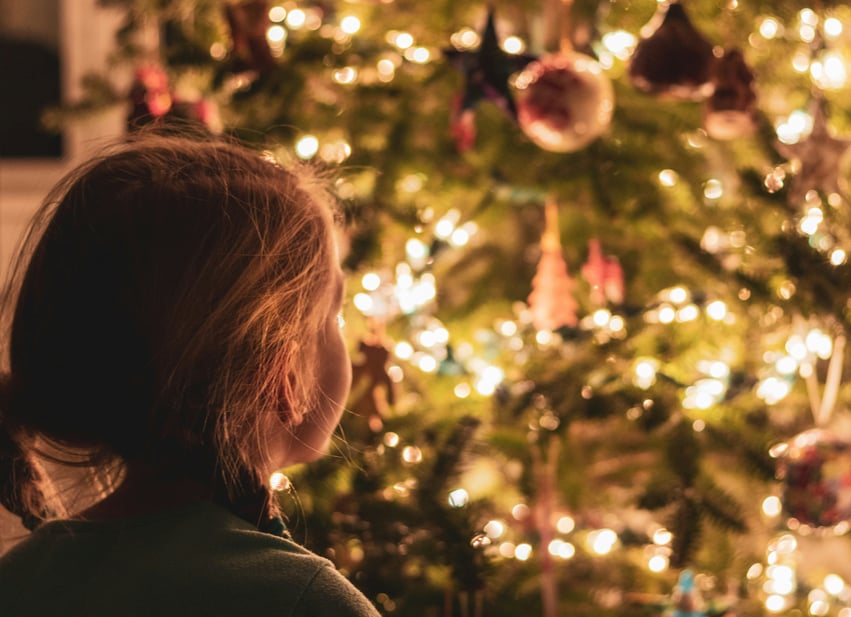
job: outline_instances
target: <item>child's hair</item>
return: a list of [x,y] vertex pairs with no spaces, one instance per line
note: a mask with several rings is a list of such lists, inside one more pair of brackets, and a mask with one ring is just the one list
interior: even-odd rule
[[51,512],[39,483],[38,459],[46,455],[39,444],[48,444],[51,457],[61,463],[101,466],[118,461],[143,463],[167,473],[185,474],[210,484],[219,501],[256,525],[273,507],[263,472],[268,464],[263,435],[271,414],[294,427],[315,402],[314,344],[328,314],[324,306],[333,278],[334,248],[331,200],[307,167],[284,168],[251,149],[221,139],[144,134],[126,139],[69,174],[50,194],[31,224],[4,298],[7,339],[0,390],[0,502],[32,528]]

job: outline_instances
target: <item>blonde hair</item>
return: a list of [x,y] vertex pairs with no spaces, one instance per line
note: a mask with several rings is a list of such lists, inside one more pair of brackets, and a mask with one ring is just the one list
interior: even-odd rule
[[34,524],[47,513],[37,490],[38,472],[29,464],[36,439],[48,441],[56,451],[86,451],[86,463],[97,466],[116,459],[173,468],[213,483],[226,504],[253,517],[267,511],[264,467],[267,463],[263,429],[272,413],[294,427],[316,401],[315,345],[332,296],[334,252],[331,203],[322,183],[304,167],[283,168],[250,149],[220,139],[141,134],[115,145],[72,172],[55,188],[34,218],[6,293],[4,314],[11,318],[0,401],[0,503]]

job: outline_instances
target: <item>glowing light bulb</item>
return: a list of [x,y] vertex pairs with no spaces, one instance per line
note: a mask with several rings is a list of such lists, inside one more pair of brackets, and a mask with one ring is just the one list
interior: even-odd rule
[[678,174],[673,170],[669,169],[665,169],[658,173],[658,178],[661,185],[669,188],[674,186],[678,183],[679,178]]
[[559,532],[565,534],[570,533],[575,527],[575,520],[570,516],[566,515],[559,518],[556,524],[556,527]]
[[349,35],[353,35],[359,31],[361,27],[361,21],[357,17],[349,15],[344,17],[340,20],[340,29],[345,33]]
[[381,279],[378,274],[373,272],[365,273],[361,281],[362,287],[368,291],[375,291],[380,287],[381,283]]
[[319,147],[319,141],[314,135],[304,135],[295,144],[296,155],[303,159],[310,159],[317,154]]
[[775,38],[778,34],[780,30],[780,24],[774,17],[766,17],[759,23],[759,32],[762,37],[768,40]]
[[525,561],[529,559],[532,553],[532,545],[525,543],[521,543],[515,547],[514,554],[515,559],[521,561]]
[[526,47],[525,42],[520,38],[516,36],[509,36],[504,39],[501,46],[504,51],[510,54],[518,54],[523,52]]
[[664,555],[659,554],[657,555],[653,555],[648,561],[647,565],[649,570],[659,573],[665,571],[668,567],[669,563],[669,559]]
[[467,491],[463,488],[455,489],[449,493],[448,501],[449,505],[455,508],[460,508],[464,506],[468,503],[469,499],[469,495]]
[[286,16],[285,22],[288,27],[292,29],[297,30],[303,27],[307,20],[307,16],[304,10],[296,8],[293,8]]
[[779,515],[782,510],[782,505],[780,499],[775,496],[769,496],[763,500],[761,508],[764,514],[769,517],[775,517]]

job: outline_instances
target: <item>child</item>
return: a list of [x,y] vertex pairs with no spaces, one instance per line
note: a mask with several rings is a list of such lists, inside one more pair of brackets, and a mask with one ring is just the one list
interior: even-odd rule
[[[199,615],[378,616],[375,608],[329,563],[293,543],[287,535],[267,480],[274,469],[319,458],[339,420],[351,381],[349,358],[338,324],[344,286],[334,244],[330,203],[320,185],[301,169],[284,169],[251,150],[218,140],[147,134],[135,137],[78,168],[56,187],[33,221],[6,298],[9,327],[7,370],[0,384],[0,503],[35,531],[0,559],[0,612],[4,615]],[[64,515],[55,492],[46,491],[39,461],[93,468],[117,481],[119,487],[92,505]]]

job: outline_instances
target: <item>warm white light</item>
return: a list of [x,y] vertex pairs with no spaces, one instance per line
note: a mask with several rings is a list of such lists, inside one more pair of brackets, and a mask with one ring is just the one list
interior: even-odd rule
[[595,554],[604,555],[610,553],[614,547],[617,541],[617,535],[613,530],[604,528],[593,531],[588,535],[588,542],[591,549]]
[[669,544],[673,538],[673,534],[668,530],[664,528],[660,528],[655,531],[652,538],[655,545],[656,544],[662,546]]
[[635,377],[635,382],[637,386],[646,389],[655,384],[658,362],[651,359],[640,359],[636,364],[634,369]]
[[461,47],[472,48],[480,44],[480,38],[477,32],[470,28],[465,28],[458,32],[458,40]]
[[416,238],[411,238],[406,243],[405,248],[408,258],[417,261],[421,260],[427,257],[429,252],[428,246],[423,242]]
[[677,184],[679,177],[677,173],[673,170],[669,169],[665,169],[658,173],[658,178],[661,185],[669,188],[674,186]]
[[668,292],[668,297],[671,302],[678,304],[685,302],[688,298],[688,294],[687,290],[681,287],[671,288]]
[[381,283],[381,279],[378,274],[373,272],[365,273],[361,281],[362,287],[368,291],[375,291],[380,287]]
[[416,47],[405,51],[405,58],[417,64],[423,64],[428,62],[431,57],[431,53],[428,48],[422,47]]
[[414,350],[411,344],[406,341],[401,341],[395,345],[394,349],[394,353],[398,358],[403,359],[410,359],[413,354]]
[[454,230],[450,237],[450,244],[456,247],[460,247],[464,246],[468,243],[470,236],[469,232],[465,228],[461,227]]
[[502,49],[509,54],[518,54],[523,52],[526,47],[525,42],[520,38],[516,36],[507,36],[502,43]]
[[309,159],[315,156],[319,148],[319,141],[314,135],[304,135],[296,142],[295,147],[296,154],[303,159]]
[[356,68],[350,66],[333,71],[333,78],[336,83],[345,84],[351,84],[357,81],[359,74]]
[[393,432],[387,432],[384,436],[383,441],[386,446],[391,447],[396,447],[400,442],[400,437],[397,433]]
[[834,17],[829,17],[824,21],[823,28],[825,36],[829,38],[835,38],[841,36],[843,29],[843,25],[841,21]]
[[486,535],[491,538],[494,539],[501,537],[505,531],[505,525],[502,521],[496,520],[491,520],[485,525],[483,529]]
[[271,474],[269,481],[271,489],[278,492],[289,490],[290,486],[290,480],[284,473],[280,472],[275,472]]
[[668,567],[669,561],[667,557],[663,555],[653,555],[648,561],[648,569],[652,571],[657,573],[665,571]]
[[720,300],[716,300],[709,303],[706,307],[706,314],[712,319],[718,321],[723,320],[727,314],[727,308],[725,303]]
[[832,595],[837,596],[841,594],[845,588],[845,583],[841,576],[834,573],[826,574],[823,584],[826,591]]
[[723,185],[718,179],[708,179],[704,186],[704,195],[707,199],[712,200],[720,199],[723,195]]
[[518,560],[525,561],[529,559],[532,553],[532,545],[525,543],[521,543],[515,547],[514,553],[514,557]]
[[522,503],[518,503],[513,506],[511,510],[512,516],[515,520],[521,521],[526,519],[530,515],[531,511],[530,507],[527,505]]
[[461,399],[469,397],[472,392],[471,386],[467,383],[460,383],[455,386],[454,391],[455,396]]
[[664,305],[659,308],[658,313],[658,318],[661,323],[672,323],[676,316],[676,311],[672,306],[668,305]]
[[683,307],[677,312],[676,319],[679,322],[687,322],[695,320],[699,316],[699,311],[697,306],[693,304],[690,304]]
[[771,595],[767,596],[764,603],[766,608],[769,612],[776,613],[784,610],[786,606],[786,601],[784,597],[776,594]]
[[287,34],[286,29],[279,25],[274,25],[269,27],[266,33],[266,37],[270,44],[279,44],[283,42],[286,38]]
[[374,302],[371,296],[367,294],[363,293],[357,293],[353,298],[353,303],[358,310],[365,314],[369,314],[374,307]]
[[605,327],[609,322],[611,318],[611,312],[607,309],[599,309],[593,313],[592,318],[594,324],[599,327]]
[[292,29],[299,29],[304,26],[307,18],[304,10],[296,8],[290,11],[286,16],[286,25]]
[[359,31],[361,27],[361,22],[357,17],[353,16],[346,16],[341,19],[340,24],[340,29],[345,33],[349,35],[353,35]]
[[812,79],[820,88],[828,90],[838,90],[844,88],[848,81],[848,75],[845,61],[840,53],[836,51],[828,51],[823,55],[819,61],[813,62],[810,66],[810,74]]
[[565,534],[570,533],[575,527],[575,520],[570,516],[566,515],[559,518],[556,523],[556,527],[559,532]]
[[832,251],[830,255],[830,263],[835,266],[839,266],[847,262],[847,254],[843,249],[837,248]]
[[780,499],[775,496],[769,496],[764,499],[761,506],[764,514],[769,517],[775,517],[779,515],[782,510],[782,505]]
[[423,458],[422,451],[418,447],[414,446],[406,446],[402,452],[402,459],[407,463],[413,464],[421,462]]
[[637,39],[632,33],[622,30],[617,30],[603,35],[601,42],[605,48],[615,56],[621,60],[626,60],[632,53],[637,43]]
[[757,396],[765,401],[769,405],[777,403],[788,395],[791,389],[789,384],[784,380],[774,377],[768,377],[759,384],[757,388]]
[[437,360],[433,357],[424,353],[419,359],[418,363],[418,367],[424,372],[431,373],[437,370],[438,366]]
[[467,491],[463,488],[455,489],[449,493],[448,502],[450,506],[457,508],[463,507],[468,503],[469,499],[469,495]]
[[793,375],[799,369],[799,364],[796,359],[787,355],[785,355],[778,359],[775,364],[775,370],[782,375]]
[[779,22],[774,17],[765,17],[759,25],[759,32],[762,37],[769,40],[775,38],[779,32],[780,26]]
[[287,11],[284,7],[280,6],[274,6],[269,9],[268,16],[270,21],[278,23],[284,21],[287,15]]

